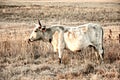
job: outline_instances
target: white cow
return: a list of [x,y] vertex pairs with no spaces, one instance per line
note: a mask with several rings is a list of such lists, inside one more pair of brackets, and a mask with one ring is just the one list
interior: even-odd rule
[[[90,23],[82,25],[75,27],[70,27],[59,25],[55,25],[51,27],[47,28],[46,27],[41,25],[41,24],[39,20],[39,24],[37,24],[30,36],[29,41],[30,42],[38,40],[49,41],[52,45],[54,49],[54,52],[58,52],[59,56],[59,60],[60,64],[62,62],[61,57],[62,59],[62,54],[64,49],[68,49],[74,52],[81,50],[83,48],[85,48],[89,46],[93,46],[96,51],[98,52],[101,59],[103,61],[104,50],[103,49],[103,30],[101,26],[97,24]],[[96,54],[97,56],[97,53]]]

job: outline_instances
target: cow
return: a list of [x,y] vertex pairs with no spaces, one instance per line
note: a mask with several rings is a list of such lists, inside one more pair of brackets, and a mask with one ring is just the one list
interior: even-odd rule
[[68,49],[73,52],[75,52],[85,48],[89,46],[90,46],[94,47],[96,56],[98,56],[99,53],[99,56],[102,62],[103,62],[104,53],[103,44],[103,30],[101,26],[101,25],[93,23],[88,23],[83,25],[75,26],[77,27],[72,27],[61,25],[54,25],[50,27],[46,28],[46,26],[42,26],[39,20],[38,21],[39,24],[36,24],[36,25],[31,34],[28,40],[28,42],[32,42],[34,41],[41,40],[45,42],[50,42],[52,44],[54,51],[54,52],[58,52],[59,56],[59,63],[62,63],[62,54],[64,50],[64,49]]

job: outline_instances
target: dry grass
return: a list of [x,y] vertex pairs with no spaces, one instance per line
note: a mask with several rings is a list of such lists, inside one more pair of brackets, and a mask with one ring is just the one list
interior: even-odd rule
[[[45,43],[41,41],[39,41],[28,44],[26,40],[24,40],[28,37],[25,37],[30,35],[31,30],[27,30],[27,32],[24,32],[20,30],[22,29],[17,29],[10,32],[2,33],[0,36],[1,36],[0,47],[0,79],[3,80],[32,80],[37,79],[37,80],[41,79],[45,80],[60,79],[81,79],[85,80],[89,79],[93,80],[106,79],[104,80],[114,79],[116,80],[120,78],[120,67],[119,69],[120,63],[120,51],[119,53],[120,48],[120,44],[118,40],[119,39],[113,39],[112,36],[111,37],[112,39],[109,39],[109,37],[106,37],[105,41],[104,39],[105,57],[104,56],[105,63],[101,64],[97,64],[96,57],[94,54],[94,50],[90,48],[87,48],[87,49],[77,53],[73,53],[68,51],[64,51],[63,58],[63,64],[59,65],[58,62],[58,54],[54,54],[52,50],[52,46],[48,43]],[[107,33],[108,35],[109,36],[110,34],[111,33]]]
[[[0,17],[0,70],[0,80],[54,80],[58,80],[62,79],[67,80],[120,80],[120,49],[119,36],[120,32],[119,15],[119,11],[120,11],[117,3],[114,3],[111,8],[110,3],[106,4],[104,3],[102,7],[100,3],[97,3],[97,7],[89,5],[85,5],[89,3],[79,3],[84,5],[80,5],[77,3],[72,4],[70,3],[65,3],[62,5],[61,3],[57,5],[56,4],[52,5],[50,5],[54,3],[42,3],[42,5],[33,5],[27,6],[21,5],[23,6],[13,5],[0,5],[0,12],[1,10]],[[75,53],[65,50],[63,56],[63,64],[58,64],[58,54],[53,53],[53,50],[51,44],[40,41],[35,42],[28,44],[26,40],[29,36],[33,28],[33,22],[35,22],[31,20],[35,20],[39,17],[39,18],[42,19],[43,24],[51,25],[52,24],[57,23],[68,25],[77,25],[89,22],[98,22],[103,25],[105,35],[104,36],[104,43],[105,55],[104,60],[106,61],[102,64],[97,64],[96,57],[94,54],[94,50],[92,48],[88,48],[79,52]],[[106,8],[105,5],[109,5]]]

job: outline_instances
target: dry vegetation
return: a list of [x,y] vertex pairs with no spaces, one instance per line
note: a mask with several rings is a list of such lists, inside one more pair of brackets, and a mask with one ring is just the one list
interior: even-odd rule
[[[58,80],[60,79],[69,80],[119,80],[120,78],[120,44],[119,40],[120,28],[120,10],[119,5],[120,3],[55,3],[51,3],[47,2],[47,3],[42,2],[30,4],[29,2],[21,4],[15,3],[17,2],[8,5],[7,2],[5,3],[0,4],[0,80]],[[98,64],[96,60],[96,56],[94,54],[94,50],[90,48],[87,48],[87,49],[77,53],[76,54],[65,50],[63,55],[63,64],[58,64],[58,54],[53,53],[52,47],[51,44],[40,41],[34,42],[30,44],[28,44],[26,40],[29,36],[31,31],[32,31],[34,24],[32,23],[36,22],[39,17],[42,21],[42,23],[47,25],[48,26],[52,25],[53,24],[61,24],[74,26],[90,22],[95,22],[100,24],[103,26],[105,35],[104,36],[104,43],[105,55],[104,60],[106,61],[102,64]]]

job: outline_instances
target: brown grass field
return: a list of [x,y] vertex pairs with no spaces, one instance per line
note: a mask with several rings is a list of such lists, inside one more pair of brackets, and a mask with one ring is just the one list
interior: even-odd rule
[[[1,0],[0,3],[0,80],[120,80],[120,4],[119,0],[101,0],[98,2],[99,0],[95,0],[92,2],[86,2],[87,0],[83,1],[75,0],[77,1],[67,0],[62,0],[58,3],[57,0],[32,0],[19,0],[21,1],[13,0]],[[53,49],[51,44],[40,41],[34,42],[29,44],[28,45],[27,40],[34,27],[34,23],[38,23],[37,22],[38,17],[40,19],[42,24],[48,27],[51,25],[60,24],[62,25],[75,26],[91,22],[101,24],[104,30],[104,51],[105,49],[104,63],[101,64],[97,63],[96,57],[94,53],[94,50],[90,48],[86,48],[86,49],[76,53],[76,54],[69,51],[65,50],[63,54],[63,64],[58,64],[58,54],[53,54]],[[93,0],[89,0],[87,1],[91,1]]]

